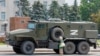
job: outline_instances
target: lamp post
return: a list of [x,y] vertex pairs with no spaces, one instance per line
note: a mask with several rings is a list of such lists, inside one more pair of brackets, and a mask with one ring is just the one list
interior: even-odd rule
[[7,22],[5,20],[4,24],[3,22],[4,28],[5,33],[7,30]]
[[7,29],[7,24],[4,24],[4,30],[6,33]]
[[4,23],[3,21],[4,30],[4,34],[6,37],[7,28],[7,24],[8,22],[6,20]]

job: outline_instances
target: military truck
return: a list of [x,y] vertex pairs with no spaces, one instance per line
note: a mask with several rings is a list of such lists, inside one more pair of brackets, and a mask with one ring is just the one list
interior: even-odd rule
[[30,55],[34,53],[35,48],[47,48],[52,49],[57,53],[59,54],[59,46],[58,48],[60,41],[59,37],[62,36],[63,38],[64,44],[65,42],[65,47],[63,48],[64,52],[64,54],[72,54],[78,52],[76,53],[83,54],[88,54],[88,53],[90,49],[90,47],[92,47],[96,48],[96,39],[98,34],[97,27],[96,23],[92,22],[73,22],[61,20],[32,20],[28,22],[28,26],[27,29],[19,29],[11,31],[6,33],[6,43],[7,43],[12,46],[14,51],[17,53],[29,55],[30,53]]

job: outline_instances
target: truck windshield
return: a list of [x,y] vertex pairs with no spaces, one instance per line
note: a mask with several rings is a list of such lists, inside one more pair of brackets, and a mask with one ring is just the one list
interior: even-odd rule
[[35,23],[28,23],[28,29],[35,29],[36,25]]

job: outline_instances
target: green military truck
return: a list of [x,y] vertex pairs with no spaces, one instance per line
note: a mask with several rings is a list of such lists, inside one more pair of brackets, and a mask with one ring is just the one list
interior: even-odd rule
[[59,53],[59,46],[58,48],[60,41],[59,37],[62,36],[63,38],[64,44],[65,42],[65,47],[63,48],[64,52],[64,54],[72,54],[78,52],[76,53],[83,54],[87,54],[89,51],[91,46],[92,47],[96,48],[96,40],[98,33],[97,29],[97,25],[95,23],[91,22],[73,22],[61,20],[32,20],[28,22],[28,28],[26,29],[19,29],[11,31],[7,33],[6,34],[6,43],[7,43],[13,47],[13,49],[16,53],[27,54],[33,54],[33,53],[36,47],[37,48],[47,48],[52,49],[57,53]]

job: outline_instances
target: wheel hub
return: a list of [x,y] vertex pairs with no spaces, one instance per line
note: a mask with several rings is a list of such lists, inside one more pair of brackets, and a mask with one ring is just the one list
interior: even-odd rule
[[31,45],[27,45],[26,48],[27,51],[30,51],[31,49]]
[[83,45],[82,48],[83,51],[87,50],[86,45]]
[[72,47],[70,44],[67,48],[69,52],[72,48]]
[[61,32],[60,31],[56,31],[58,32],[55,32],[55,36],[57,37],[61,36]]

